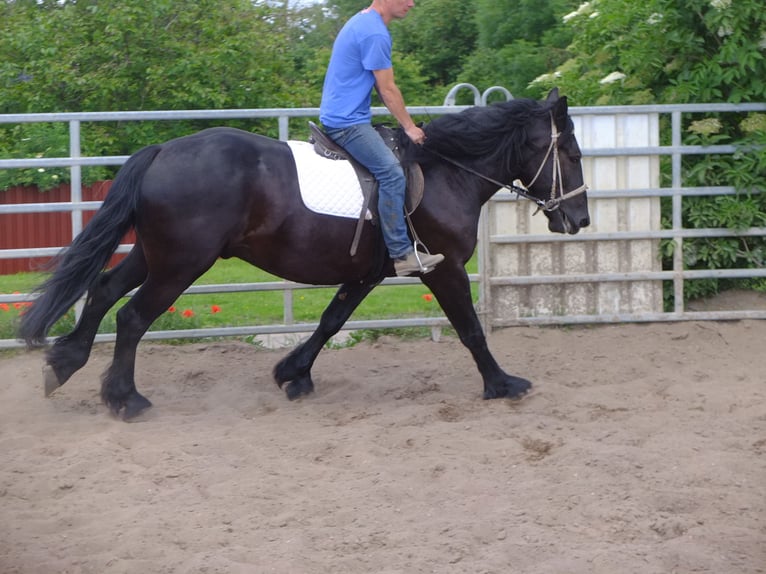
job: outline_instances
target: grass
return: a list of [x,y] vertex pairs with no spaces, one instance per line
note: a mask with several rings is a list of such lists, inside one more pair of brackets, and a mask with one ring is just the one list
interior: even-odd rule
[[[264,291],[262,292],[195,294],[181,296],[172,307],[155,321],[149,330],[166,330],[277,324],[283,324],[284,295],[282,291]],[[442,311],[428,289],[423,284],[413,285],[379,286],[367,297],[352,315],[351,320],[381,319],[442,316]],[[200,285],[278,281],[277,278],[238,259],[220,260],[194,284]],[[335,287],[293,290],[293,319],[295,323],[316,322],[336,291]],[[39,273],[21,273],[13,275],[0,276],[0,294],[28,293],[46,276]],[[11,339],[15,337],[14,326],[24,307],[23,303],[0,303],[0,339]],[[74,326],[74,313],[71,309],[51,330],[51,335],[56,336],[69,332]],[[98,333],[115,332],[115,312],[126,300],[122,300],[105,316]],[[473,257],[467,266],[469,273],[477,272],[477,258]],[[474,302],[478,296],[478,285],[472,284]]]

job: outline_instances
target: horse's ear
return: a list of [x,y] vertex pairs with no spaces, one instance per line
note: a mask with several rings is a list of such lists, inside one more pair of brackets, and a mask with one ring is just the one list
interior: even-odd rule
[[560,99],[559,98],[559,92],[557,87],[554,87],[549,93],[546,99],[546,102],[550,102],[551,103],[555,102]]
[[568,123],[568,105],[567,96],[563,96],[557,100],[552,109],[555,123],[560,130],[564,130]]

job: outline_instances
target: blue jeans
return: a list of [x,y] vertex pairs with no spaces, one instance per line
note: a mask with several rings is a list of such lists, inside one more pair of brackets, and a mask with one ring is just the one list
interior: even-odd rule
[[404,208],[406,181],[403,170],[398,160],[371,124],[359,124],[344,128],[324,128],[327,134],[373,174],[379,185],[378,208],[383,235],[390,257],[396,259],[404,256],[414,249],[408,236],[404,215]]

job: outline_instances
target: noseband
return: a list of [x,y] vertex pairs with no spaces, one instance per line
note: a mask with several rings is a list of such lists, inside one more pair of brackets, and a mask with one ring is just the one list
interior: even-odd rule
[[[584,184],[571,191],[565,193],[563,187],[563,181],[561,177],[561,166],[558,147],[558,139],[560,135],[556,127],[552,111],[550,115],[551,123],[551,141],[545,156],[532,180],[528,185],[518,186],[514,184],[504,184],[433,150],[428,150],[433,154],[463,170],[510,191],[535,203],[538,207],[537,211],[552,212],[559,208],[560,204],[564,201],[587,191],[588,186]],[[551,153],[553,154],[553,169],[550,199],[546,200],[539,199],[529,193],[529,189],[538,179]]]

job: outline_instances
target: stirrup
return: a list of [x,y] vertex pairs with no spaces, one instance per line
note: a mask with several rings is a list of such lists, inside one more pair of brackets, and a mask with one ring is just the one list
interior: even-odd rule
[[431,255],[431,254],[427,247],[416,237],[413,243],[413,248],[416,260],[420,268],[420,272],[425,274],[427,269],[423,264],[420,257],[420,253],[418,249],[419,244],[422,247],[425,254]]

